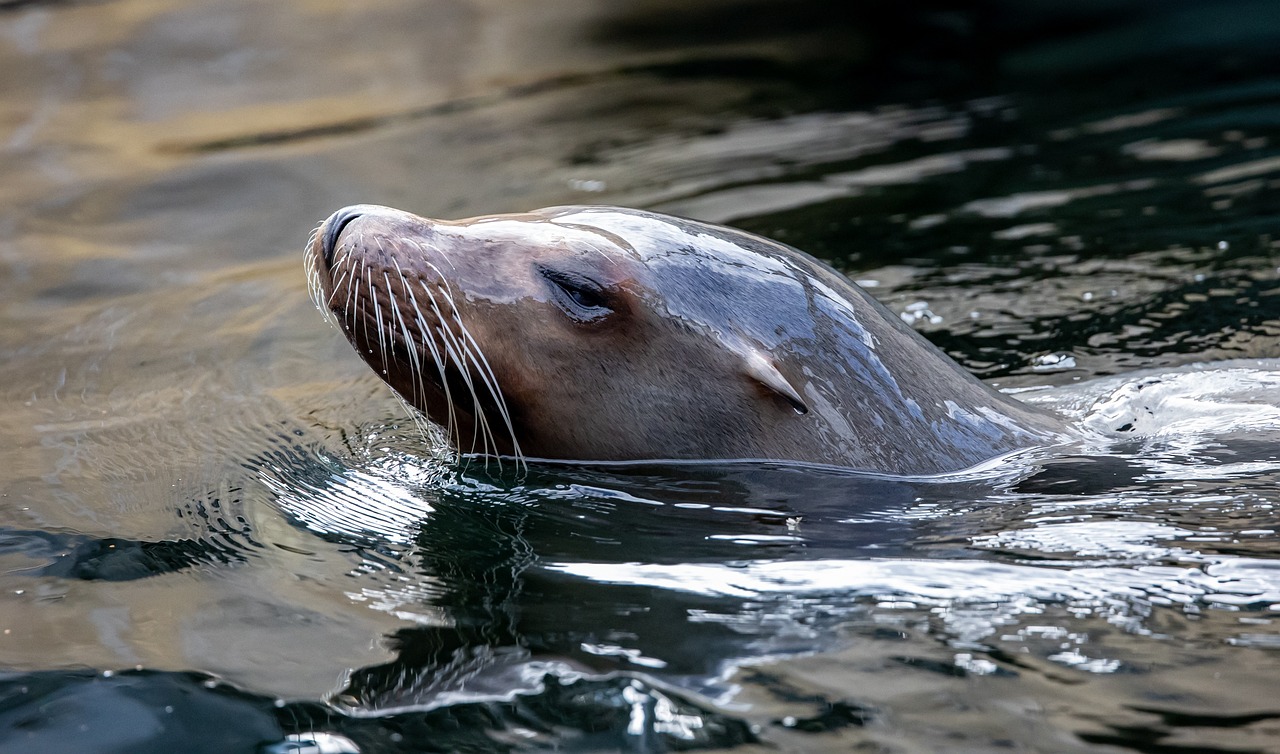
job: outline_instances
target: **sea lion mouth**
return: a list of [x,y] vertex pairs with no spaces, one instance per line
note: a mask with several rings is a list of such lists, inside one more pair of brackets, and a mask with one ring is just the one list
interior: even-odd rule
[[441,269],[452,262],[431,244],[413,241],[429,235],[430,225],[420,218],[379,206],[357,205],[338,210],[319,226],[309,242],[305,259],[308,284],[313,302],[346,337],[358,353],[405,402],[443,427],[459,452],[522,457],[504,392],[479,340],[465,322],[448,278]]

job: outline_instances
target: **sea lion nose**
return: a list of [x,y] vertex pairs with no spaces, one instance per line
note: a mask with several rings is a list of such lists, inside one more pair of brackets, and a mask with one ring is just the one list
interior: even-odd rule
[[327,266],[332,267],[334,259],[334,254],[338,244],[339,237],[345,226],[363,214],[360,207],[350,206],[339,210],[329,217],[325,224],[322,239],[322,249],[324,261]]

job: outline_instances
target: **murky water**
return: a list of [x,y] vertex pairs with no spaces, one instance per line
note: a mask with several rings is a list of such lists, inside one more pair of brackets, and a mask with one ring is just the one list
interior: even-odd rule
[[[1267,2],[1114,3],[1057,8],[1030,2],[884,7],[836,16],[823,4],[710,1],[683,8],[648,2],[204,3],[124,1],[0,3],[0,396],[0,751],[684,751],[1280,751],[1280,397],[1280,9]],[[433,458],[401,407],[312,308],[299,254],[310,229],[334,207],[356,202],[388,203],[431,216],[459,216],[564,203],[625,203],[740,225],[831,259],[974,372],[1091,428],[1079,446],[1018,456],[951,478],[901,479],[780,465],[547,466],[524,473]]]

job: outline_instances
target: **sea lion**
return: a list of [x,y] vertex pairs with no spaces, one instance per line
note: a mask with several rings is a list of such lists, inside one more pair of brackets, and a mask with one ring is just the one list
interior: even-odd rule
[[320,225],[305,250],[310,288],[318,307],[331,316],[360,355],[407,402],[447,429],[460,451],[534,458],[589,461],[684,459],[770,459],[813,463],[895,474],[932,474],[959,470],[1017,449],[1056,442],[1064,432],[1059,418],[988,388],[833,268],[794,248],[744,231],[639,210],[602,206],[572,206],[454,221],[433,220],[386,207],[359,205],[339,210]]

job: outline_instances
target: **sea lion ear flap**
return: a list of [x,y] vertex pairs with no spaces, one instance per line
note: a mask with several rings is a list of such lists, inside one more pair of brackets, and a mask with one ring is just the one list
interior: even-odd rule
[[808,408],[799,394],[786,378],[781,373],[770,358],[755,348],[745,348],[743,354],[746,374],[754,380],[786,399],[799,414],[808,414]]

